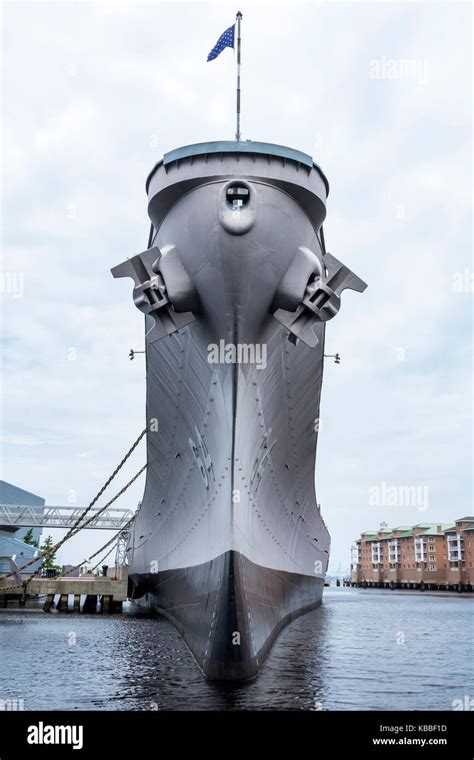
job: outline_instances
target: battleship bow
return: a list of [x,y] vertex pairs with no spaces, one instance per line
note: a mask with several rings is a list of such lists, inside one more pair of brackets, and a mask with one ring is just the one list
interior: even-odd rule
[[305,154],[285,147],[247,141],[192,145],[167,153],[148,177],[149,214],[153,225],[152,247],[113,268],[113,276],[134,279],[134,303],[145,315],[147,382],[147,418],[160,421],[147,435],[147,482],[128,548],[132,597],[140,604],[158,609],[177,626],[204,672],[211,678],[238,680],[255,677],[278,632],[289,620],[320,604],[329,555],[330,539],[316,500],[314,470],[323,362],[325,323],[339,311],[342,292],[347,288],[362,292],[366,285],[321,245],[321,226],[325,217],[328,183],[319,167]]

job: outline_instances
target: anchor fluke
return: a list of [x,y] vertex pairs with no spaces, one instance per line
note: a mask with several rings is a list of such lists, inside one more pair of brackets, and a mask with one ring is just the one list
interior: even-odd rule
[[194,321],[199,304],[198,297],[191,279],[184,266],[175,247],[167,246],[161,252],[158,247],[154,246],[112,268],[111,272],[114,278],[131,277],[134,281],[133,299],[136,307],[145,314],[153,318],[154,324],[146,333],[147,342],[154,342],[184,327]]
[[290,331],[289,340],[294,343],[299,339],[312,348],[319,344],[319,340],[314,329],[318,323],[330,320],[338,313],[341,303],[341,292],[348,288],[362,293],[368,285],[330,253],[326,253],[323,258],[323,270],[313,276],[307,283],[302,300],[294,312],[280,308],[275,310],[274,317]]

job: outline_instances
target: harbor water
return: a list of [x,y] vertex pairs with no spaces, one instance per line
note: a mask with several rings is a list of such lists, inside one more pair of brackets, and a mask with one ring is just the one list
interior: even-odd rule
[[321,607],[293,621],[280,634],[257,680],[242,684],[225,684],[207,681],[175,628],[164,617],[145,615],[128,604],[123,615],[45,614],[38,603],[21,610],[12,606],[0,610],[0,705],[19,704],[24,710],[399,710],[458,710],[474,696],[473,624],[474,598],[466,594],[327,588]]

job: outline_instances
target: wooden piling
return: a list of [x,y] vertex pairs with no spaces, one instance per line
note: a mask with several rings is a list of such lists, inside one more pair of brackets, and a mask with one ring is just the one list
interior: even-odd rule
[[95,613],[97,610],[97,596],[88,594],[84,602],[83,607],[83,613]]
[[102,595],[100,598],[100,608],[102,613],[108,613],[111,611],[110,608],[110,603],[111,599],[110,595]]
[[68,594],[62,593],[61,592],[59,600],[57,604],[57,610],[61,612],[67,612],[68,610]]
[[54,609],[54,594],[48,594],[42,609],[46,612],[50,612],[53,607]]

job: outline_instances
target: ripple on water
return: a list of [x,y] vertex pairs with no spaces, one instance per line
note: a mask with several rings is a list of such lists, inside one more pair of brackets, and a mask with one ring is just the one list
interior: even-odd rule
[[0,650],[4,664],[0,674],[0,698],[23,697],[26,709],[93,710],[192,710],[283,710],[387,710],[391,709],[426,710],[451,709],[452,700],[474,692],[472,647],[473,601],[470,597],[394,593],[369,590],[327,589],[321,607],[295,620],[281,632],[258,678],[247,684],[222,684],[206,681],[176,629],[166,619],[129,608],[123,616],[112,616],[43,614],[40,608],[0,610]]

